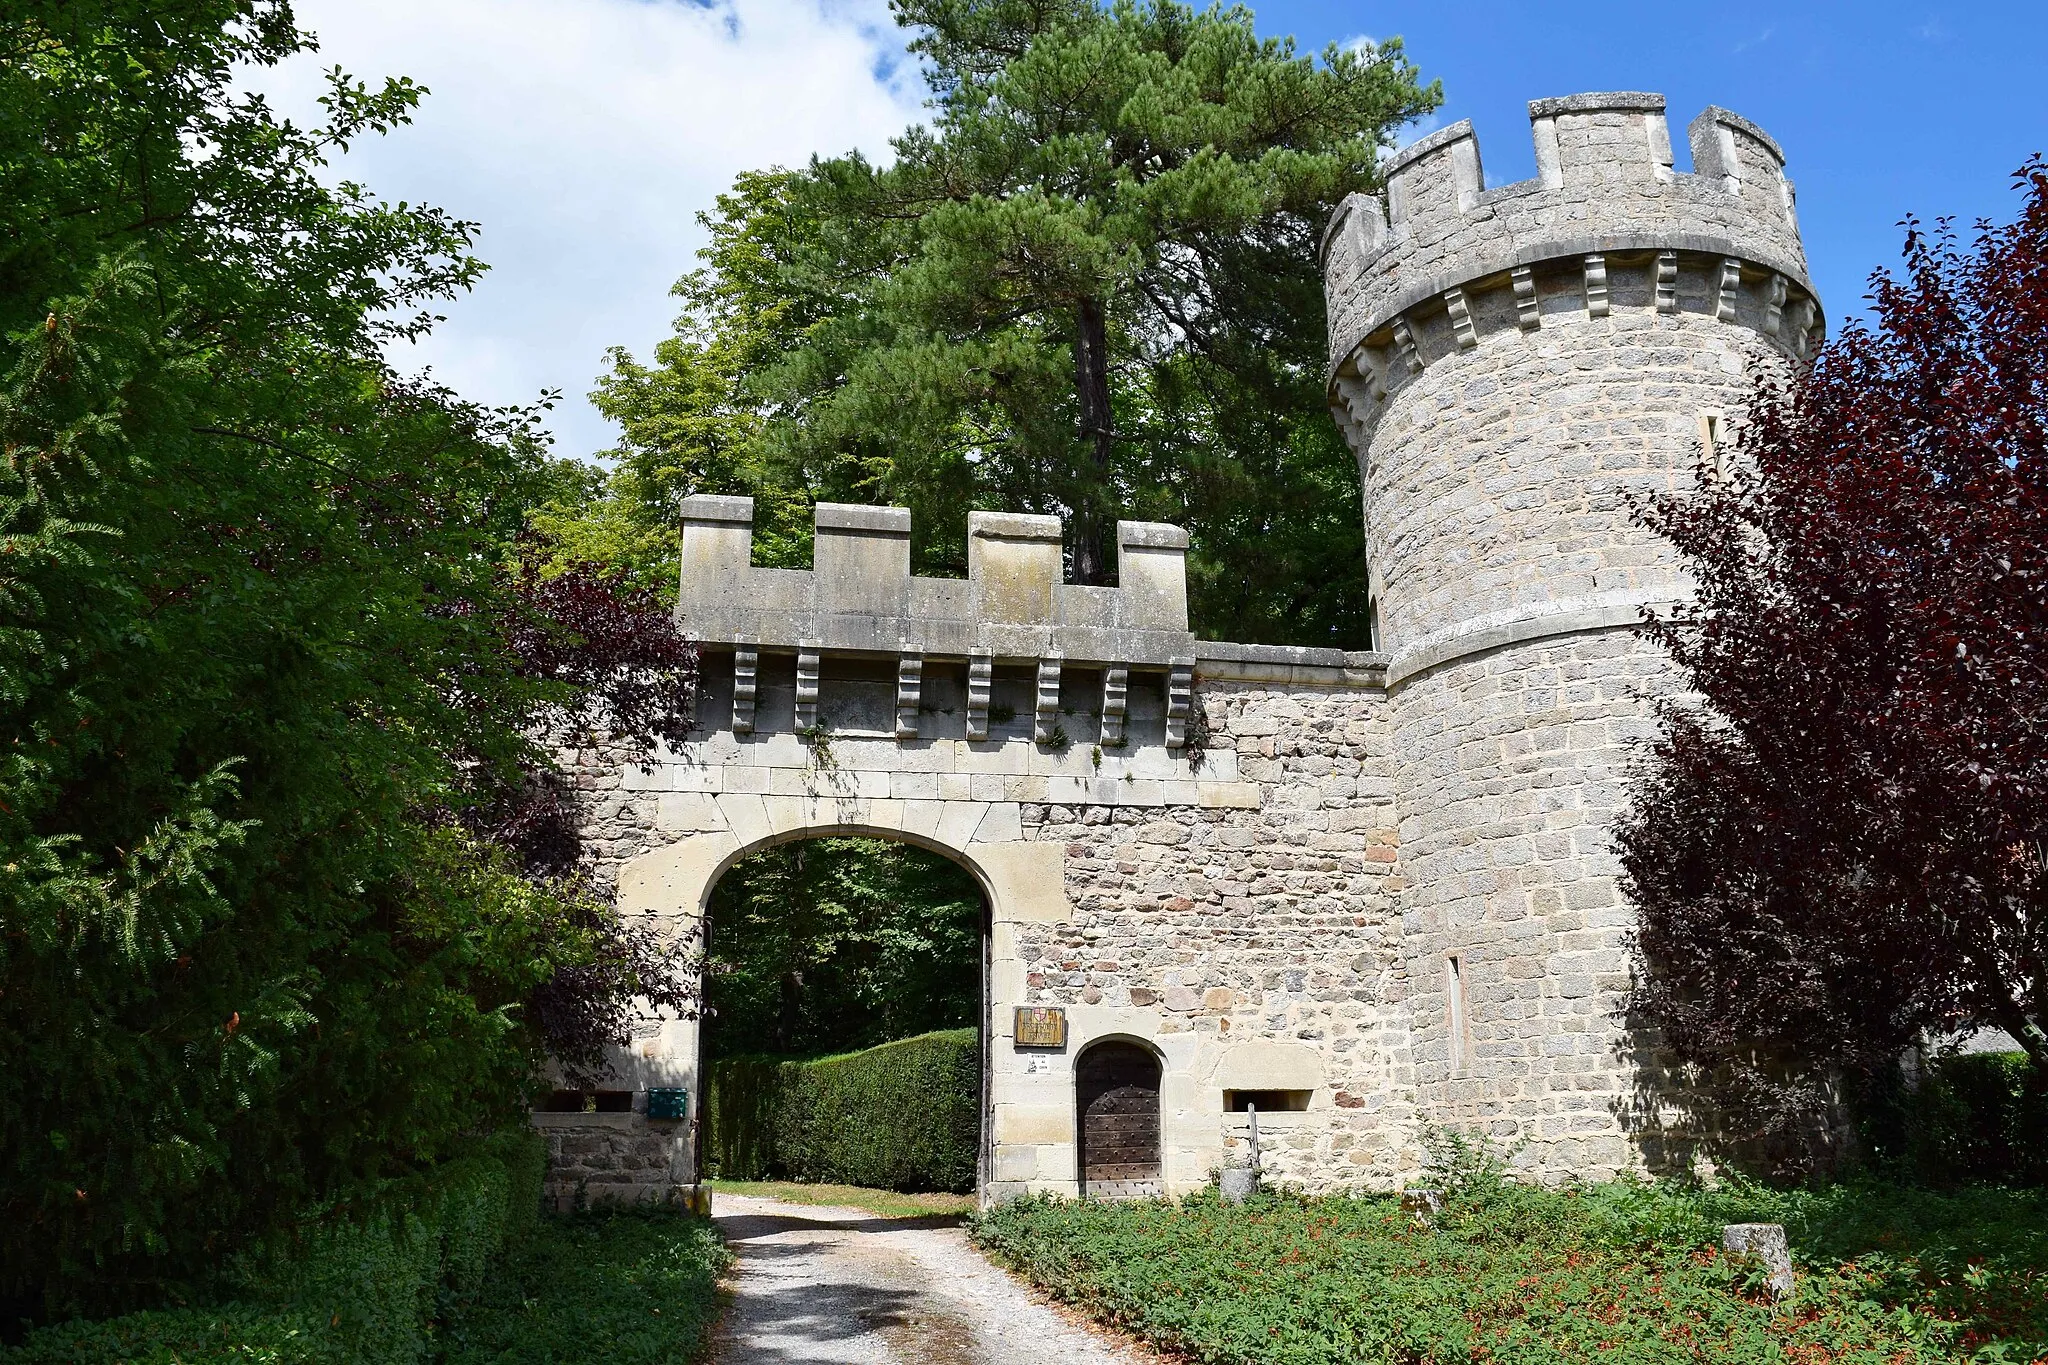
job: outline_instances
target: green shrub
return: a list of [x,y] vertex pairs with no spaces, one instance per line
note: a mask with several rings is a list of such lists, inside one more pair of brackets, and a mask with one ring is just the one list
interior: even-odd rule
[[705,1067],[703,1109],[705,1162],[708,1173],[724,1179],[757,1180],[768,1178],[776,1172],[774,1141],[777,1107],[781,1101],[783,1069],[793,1064],[770,1057],[742,1056],[713,1061]]
[[440,1365],[544,1365],[567,1360],[602,1360],[608,1365],[668,1365],[700,1358],[717,1313],[716,1279],[730,1259],[714,1227],[706,1220],[671,1210],[619,1209],[548,1218],[508,1256],[477,1297],[445,1322],[438,1339]]
[[2048,1084],[2029,1092],[2029,1066],[2024,1053],[1959,1054],[1929,1061],[1918,1086],[1908,1090],[1895,1075],[1865,1098],[1861,1115],[1864,1140],[1877,1164],[1919,1182],[1941,1185],[1980,1181],[2043,1185],[2048,1177]]
[[720,1060],[706,1069],[707,1167],[724,1179],[786,1178],[812,1183],[836,1183],[910,1192],[970,1190],[975,1183],[980,1137],[980,1045],[975,1029],[933,1032],[850,1054],[805,1061],[781,1061],[755,1057]]
[[135,1313],[100,1322],[68,1321],[37,1330],[15,1351],[0,1353],[0,1365],[214,1365],[408,1365],[428,1358],[435,1320],[460,1311],[481,1292],[513,1237],[529,1238],[538,1212],[546,1149],[537,1134],[522,1130],[491,1138],[470,1155],[445,1164],[421,1180],[394,1185],[377,1209],[320,1220],[295,1239],[281,1240],[239,1259],[223,1278],[235,1287],[234,1300],[219,1307]]
[[[1182,1202],[1078,1203],[1041,1197],[1010,1202],[972,1220],[972,1236],[990,1253],[1054,1294],[1195,1361],[1322,1365],[1364,1361],[1583,1360],[1766,1362],[2033,1361],[2048,1351],[2048,1198],[2037,1192],[1981,1189],[1954,1194],[1872,1185],[1784,1193],[1736,1183],[1710,1191],[1628,1181],[1558,1191],[1489,1181],[1481,1175],[1455,1188],[1432,1228],[1419,1227],[1391,1198],[1259,1196],[1240,1208],[1223,1205],[1211,1191]],[[1785,1222],[1800,1277],[1792,1303],[1773,1305],[1757,1265],[1718,1252],[1720,1225],[1731,1220]]]

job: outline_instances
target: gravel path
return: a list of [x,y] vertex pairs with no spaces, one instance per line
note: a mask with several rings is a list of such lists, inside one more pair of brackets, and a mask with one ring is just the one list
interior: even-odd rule
[[720,1193],[713,1214],[738,1260],[729,1284],[733,1294],[712,1356],[717,1365],[841,1365],[1140,1365],[1156,1357],[1107,1340],[1068,1319],[979,1255],[958,1227],[943,1219],[887,1219],[853,1208],[806,1206]]

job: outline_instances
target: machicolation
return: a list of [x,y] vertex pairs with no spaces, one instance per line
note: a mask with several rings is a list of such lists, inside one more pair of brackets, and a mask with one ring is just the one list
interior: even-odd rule
[[1488,331],[1539,331],[1546,317],[1577,309],[1601,317],[1619,302],[1648,303],[1662,313],[1695,312],[1754,327],[1795,357],[1808,354],[1823,325],[1798,234],[1793,188],[1778,144],[1753,122],[1711,106],[1688,126],[1694,172],[1675,172],[1663,96],[1623,91],[1532,101],[1529,107],[1539,172],[1531,179],[1491,188],[1485,186],[1478,140],[1469,120],[1450,125],[1398,152],[1385,163],[1386,201],[1353,194],[1335,215],[1324,236],[1334,397],[1340,418],[1359,435],[1369,432],[1387,393],[1445,354],[1472,347]]
[[[624,910],[694,934],[719,875],[753,849],[835,832],[898,838],[946,853],[974,873],[989,899],[983,1193],[1187,1191],[1242,1154],[1248,1123],[1231,1096],[1288,1096],[1260,1120],[1268,1178],[1309,1189],[1399,1186],[1419,1169],[1423,1131],[1438,1124],[1514,1146],[1525,1170],[1550,1179],[1686,1166],[1698,1135],[1625,1010],[1632,917],[1607,832],[1622,804],[1629,744],[1648,734],[1669,666],[1631,627],[1690,591],[1674,554],[1629,516],[1633,494],[1682,487],[1726,458],[1754,382],[1804,363],[1823,334],[1779,146],[1746,119],[1711,107],[1691,123],[1692,173],[1675,171],[1661,97],[1623,92],[1532,102],[1538,176],[1488,189],[1469,124],[1436,132],[1388,160],[1386,200],[1353,195],[1324,237],[1332,410],[1359,460],[1375,650],[1359,653],[1202,642],[1187,631],[1183,533],[1163,525],[1120,523],[1118,587],[1066,585],[1057,519],[973,513],[966,580],[912,576],[904,510],[821,504],[812,571],[754,568],[748,500],[697,496],[685,504],[679,616],[704,653],[697,733],[647,772],[596,748],[567,756],[590,840]],[[695,1178],[688,1131],[634,1114],[539,1116],[556,1145],[556,1192],[649,1198]],[[1089,1050],[1108,1046],[1157,1084],[1156,1163],[1094,1183],[1086,1170]],[[656,1020],[614,1068],[623,1086],[697,1086],[696,1026]]]

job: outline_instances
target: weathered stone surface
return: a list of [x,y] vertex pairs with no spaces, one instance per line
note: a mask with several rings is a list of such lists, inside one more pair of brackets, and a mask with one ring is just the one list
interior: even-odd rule
[[535,1114],[532,1119],[548,1146],[548,1172],[542,1195],[548,1207],[564,1211],[589,1203],[666,1203],[684,1199],[689,1183],[690,1124],[650,1121],[639,1113],[571,1114]]
[[1780,1300],[1790,1298],[1795,1288],[1794,1274],[1787,1237],[1783,1224],[1728,1224],[1724,1228],[1723,1249],[1733,1254],[1753,1257],[1764,1266],[1773,1296]]
[[[1390,162],[1392,216],[1354,200],[1326,245],[1333,338],[1332,406],[1361,463],[1374,652],[1199,643],[1187,635],[1180,531],[1125,522],[1117,588],[1063,584],[1056,520],[975,513],[967,581],[910,577],[907,513],[821,505],[817,573],[750,568],[745,500],[691,499],[683,543],[683,617],[704,651],[699,735],[643,772],[603,746],[564,755],[599,881],[616,888],[621,911],[694,935],[716,878],[747,853],[787,839],[850,831],[944,851],[974,873],[990,899],[988,1196],[1076,1190],[1075,1061],[1095,1041],[1139,1041],[1160,1059],[1164,1187],[1184,1193],[1248,1156],[1246,1115],[1225,1112],[1226,1090],[1308,1091],[1308,1108],[1259,1115],[1266,1180],[1311,1190],[1402,1187],[1421,1168],[1421,1133],[1436,1124],[1518,1147],[1521,1168],[1546,1178],[1603,1176],[1661,1160],[1656,1071],[1622,1017],[1631,916],[1607,834],[1623,799],[1623,759],[1673,685],[1667,663],[1630,633],[1639,616],[1690,591],[1673,555],[1629,518],[1629,498],[1699,477],[1702,431],[1739,412],[1753,376],[1799,363],[1819,331],[1777,146],[1738,116],[1711,109],[1692,128],[1695,173],[1673,172],[1660,97],[1611,93],[1535,103],[1538,179],[1488,190],[1468,126],[1432,134]],[[689,1180],[689,1142],[639,1124],[551,1132],[557,1191],[605,1189],[636,1198]],[[661,1020],[613,1063],[620,1085],[696,1085],[695,1025]],[[1009,1035],[1013,1008],[1028,1004],[1066,1010],[1068,1047],[1018,1049]]]

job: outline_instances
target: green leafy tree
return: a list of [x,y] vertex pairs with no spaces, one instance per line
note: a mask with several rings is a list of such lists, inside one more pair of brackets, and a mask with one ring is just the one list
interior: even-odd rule
[[1075,580],[1110,581],[1118,515],[1183,521],[1192,532],[1196,627],[1235,638],[1364,643],[1363,555],[1354,464],[1323,406],[1324,317],[1316,236],[1343,195],[1374,187],[1376,156],[1395,128],[1438,103],[1393,43],[1302,58],[1288,42],[1257,38],[1249,11],[1158,3],[896,0],[934,89],[933,121],[898,138],[887,167],[853,155],[743,179],[710,216],[706,268],[683,282],[684,320],[649,368],[618,351],[596,398],[626,430],[617,492],[649,502],[641,520],[673,519],[673,497],[686,491],[773,491],[768,554],[786,556],[804,535],[788,518],[790,494],[910,505],[920,566],[946,572],[965,567],[965,510],[979,505],[1067,516]]
[[[508,816],[545,764],[545,736],[586,721],[663,732],[672,720],[633,680],[649,658],[680,679],[679,642],[635,635],[660,620],[590,575],[545,592],[514,547],[551,481],[531,412],[490,412],[389,371],[380,344],[425,329],[428,308],[476,278],[469,224],[322,179],[331,148],[404,123],[422,92],[402,79],[373,88],[334,75],[323,127],[298,129],[229,90],[237,67],[275,62],[307,46],[282,0],[24,0],[0,13],[0,757],[0,1301],[20,1314],[166,1298],[254,1239],[424,1167],[489,1125],[517,1116],[544,1040],[528,1005],[554,985],[553,1014],[586,1035],[607,1005],[560,1000],[563,969],[585,969],[587,997],[636,988],[635,957],[572,882],[535,872]],[[602,599],[634,619],[622,636],[591,610]]]
[[869,839],[831,838],[788,844],[761,852],[732,868],[712,893],[706,993],[705,1050],[707,1058],[757,1052],[811,1056],[852,1050],[937,1029],[974,1025],[980,1011],[984,898],[969,873],[943,856],[905,845]]

